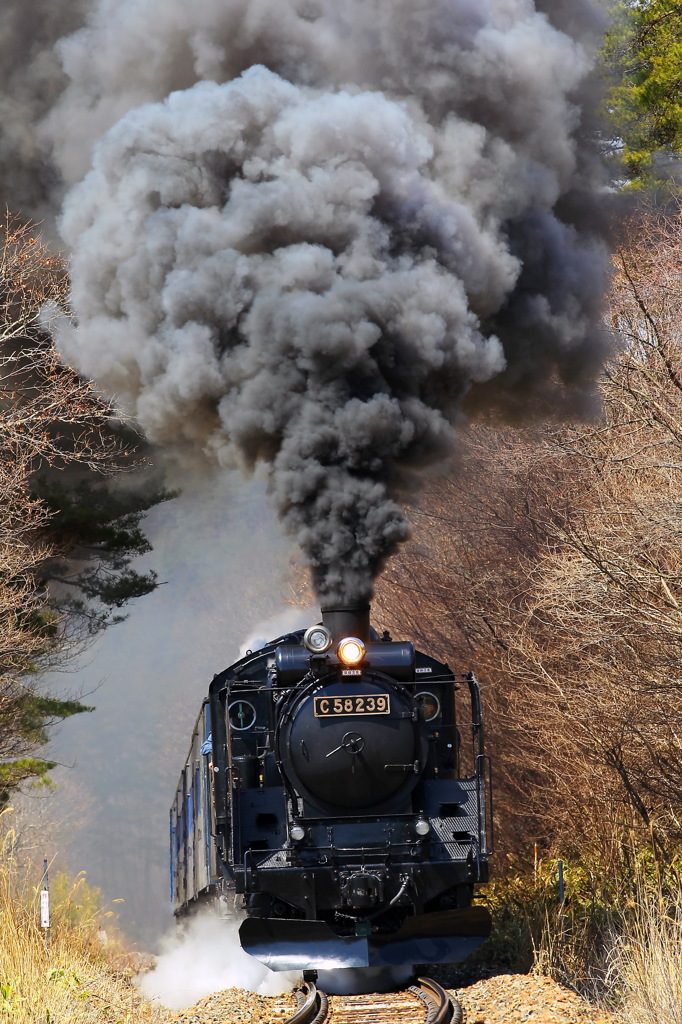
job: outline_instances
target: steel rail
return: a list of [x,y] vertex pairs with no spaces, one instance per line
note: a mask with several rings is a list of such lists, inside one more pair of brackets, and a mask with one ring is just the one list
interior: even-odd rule
[[[448,993],[433,979],[420,977],[415,984],[406,990],[418,998],[424,1007],[425,1014],[422,1024],[462,1024],[462,1006],[450,997]],[[319,990],[313,982],[307,981],[296,993],[298,1004],[296,1011],[282,1024],[323,1024],[328,1014],[328,996]],[[368,994],[370,1003],[378,997]]]
[[416,985],[409,989],[422,1000],[426,1008],[426,1015],[424,1024],[461,1024],[462,1018],[462,1009],[460,1004],[451,998],[445,990],[432,979],[419,977]]
[[299,1005],[293,1015],[286,1020],[283,1024],[322,1024],[327,1015],[328,1007],[328,999],[325,993],[318,990],[315,984],[309,981],[305,983],[304,987],[296,992]]

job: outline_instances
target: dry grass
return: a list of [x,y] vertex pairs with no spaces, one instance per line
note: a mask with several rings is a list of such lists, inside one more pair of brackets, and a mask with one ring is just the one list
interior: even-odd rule
[[682,1024],[682,891],[678,890],[673,899],[659,895],[643,894],[628,927],[616,938],[611,952],[608,979],[622,1019],[628,1024]]
[[103,923],[101,912],[92,913],[80,896],[89,892],[81,875],[70,890],[52,909],[53,924],[48,942],[39,926],[39,882],[16,863],[12,850],[12,835],[9,831],[0,845],[0,1021],[10,1024],[143,1024],[166,1021],[169,1015],[141,999],[131,982],[135,969],[133,958],[116,942],[104,944],[98,936]]
[[623,888],[620,903],[601,907],[598,914],[560,913],[555,909],[547,911],[540,941],[535,950],[534,972],[548,975],[577,990],[585,997],[611,1011],[625,1024],[682,1024],[682,887],[675,881],[652,880],[641,875],[633,879],[630,896]]

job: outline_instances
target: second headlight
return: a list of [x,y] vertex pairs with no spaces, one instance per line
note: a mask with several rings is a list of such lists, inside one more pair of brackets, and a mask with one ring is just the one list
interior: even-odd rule
[[332,646],[332,636],[330,631],[323,625],[316,625],[309,628],[305,633],[303,637],[303,642],[306,648],[313,653],[318,654],[324,653]]

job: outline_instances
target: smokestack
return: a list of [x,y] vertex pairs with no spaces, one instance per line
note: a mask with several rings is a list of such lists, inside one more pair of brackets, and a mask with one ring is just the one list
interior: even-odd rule
[[322,617],[324,625],[329,629],[335,642],[350,636],[355,637],[366,643],[370,640],[370,604],[354,605],[354,606],[322,608]]

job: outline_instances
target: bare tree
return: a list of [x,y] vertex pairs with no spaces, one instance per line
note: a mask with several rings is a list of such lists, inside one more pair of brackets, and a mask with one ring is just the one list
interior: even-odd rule
[[416,539],[392,564],[380,585],[380,602],[391,628],[421,629],[455,667],[473,667],[483,679],[498,765],[499,802],[507,844],[529,854],[533,841],[595,843],[606,856],[620,856],[633,832],[650,841],[660,858],[679,837],[682,808],[682,461],[680,445],[682,438],[682,245],[678,213],[648,211],[632,222],[628,244],[618,254],[608,317],[619,347],[601,382],[602,410],[592,423],[519,431],[477,424],[464,435],[457,474],[434,479],[413,512]]
[[31,755],[44,739],[50,722],[84,709],[77,701],[41,695],[37,680],[39,671],[66,654],[67,637],[50,603],[40,575],[47,558],[55,553],[45,541],[49,516],[45,505],[31,494],[31,480],[38,468],[80,465],[111,472],[127,452],[107,426],[112,409],[96,395],[93,385],[62,364],[40,319],[46,305],[65,307],[66,277],[62,262],[48,251],[31,229],[8,216],[0,233],[0,795],[23,778],[43,771],[50,766]]
[[[630,244],[619,253],[609,317],[623,348],[602,379],[604,414],[596,425],[557,432],[552,441],[570,467],[575,481],[568,515],[554,513],[555,543],[532,571],[533,589],[526,617],[512,638],[512,661],[525,682],[518,690],[517,713],[526,717],[540,698],[543,702],[544,741],[539,745],[546,773],[558,795],[571,789],[587,796],[587,810],[608,807],[613,821],[648,832],[658,852],[664,853],[669,838],[679,837],[678,815],[682,802],[682,773],[679,756],[682,737],[682,514],[682,359],[680,325],[682,306],[682,253],[678,216],[652,212],[633,223]],[[600,813],[580,827],[601,829]],[[571,738],[560,750],[556,741],[562,732]]]

